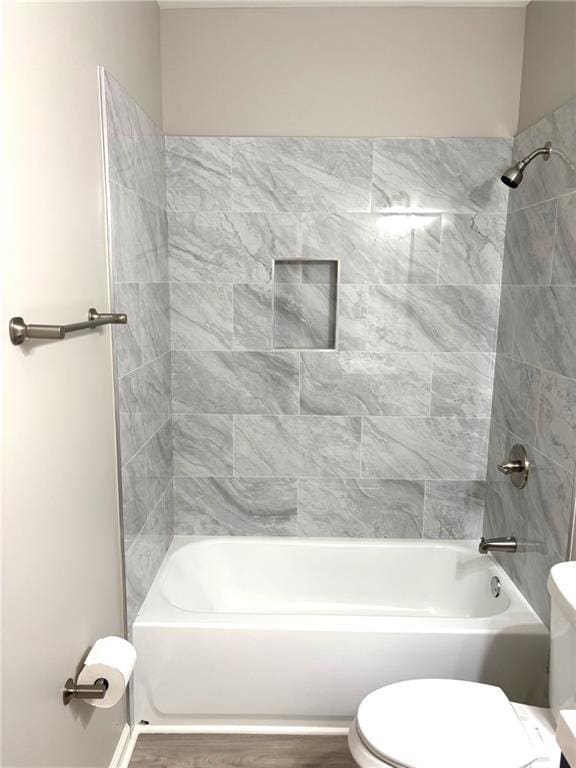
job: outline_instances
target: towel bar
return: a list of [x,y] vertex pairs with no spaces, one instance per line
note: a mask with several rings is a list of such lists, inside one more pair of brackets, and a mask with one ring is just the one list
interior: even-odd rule
[[99,313],[95,308],[89,308],[87,321],[65,325],[54,325],[26,324],[22,317],[13,317],[9,322],[9,333],[12,344],[20,345],[27,339],[63,339],[67,334],[108,324],[127,324],[127,314],[107,313]]

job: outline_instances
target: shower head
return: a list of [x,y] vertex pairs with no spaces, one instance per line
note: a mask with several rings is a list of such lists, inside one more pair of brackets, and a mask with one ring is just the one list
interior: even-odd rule
[[544,146],[537,149],[521,160],[516,163],[505,171],[500,177],[502,182],[507,186],[513,189],[517,188],[523,180],[525,168],[531,163],[534,158],[540,155],[544,155],[544,160],[548,160],[553,150],[551,142],[547,142]]

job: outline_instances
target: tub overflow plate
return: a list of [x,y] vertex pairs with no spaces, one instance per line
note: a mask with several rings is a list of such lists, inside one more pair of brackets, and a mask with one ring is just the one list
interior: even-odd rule
[[498,598],[501,593],[501,584],[500,580],[497,576],[493,576],[490,583],[491,593],[494,598]]

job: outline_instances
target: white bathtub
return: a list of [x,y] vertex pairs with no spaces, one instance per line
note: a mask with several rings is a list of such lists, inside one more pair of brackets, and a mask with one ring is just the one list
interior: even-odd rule
[[[481,681],[501,685],[515,701],[544,705],[545,676],[548,654],[548,631],[494,559],[476,553],[477,543],[420,541],[263,538],[197,538],[180,536],[174,540],[132,629],[138,657],[135,679],[135,718],[156,725],[190,725],[204,723],[265,724],[344,724],[352,718],[361,699],[372,690],[387,683],[415,677],[447,677]],[[489,582],[495,574],[502,582],[501,596],[493,598]]]

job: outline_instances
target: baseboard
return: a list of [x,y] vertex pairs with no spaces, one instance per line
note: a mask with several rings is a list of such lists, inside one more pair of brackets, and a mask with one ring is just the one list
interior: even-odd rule
[[108,768],[126,768],[129,764],[137,736],[127,723],[123,729],[120,736],[110,763]]
[[334,735],[347,735],[349,728],[344,726],[284,725],[230,724],[200,724],[196,725],[138,725],[133,728],[136,736],[141,733],[152,734],[220,734],[239,735],[243,734],[252,735],[294,735],[311,736]]

